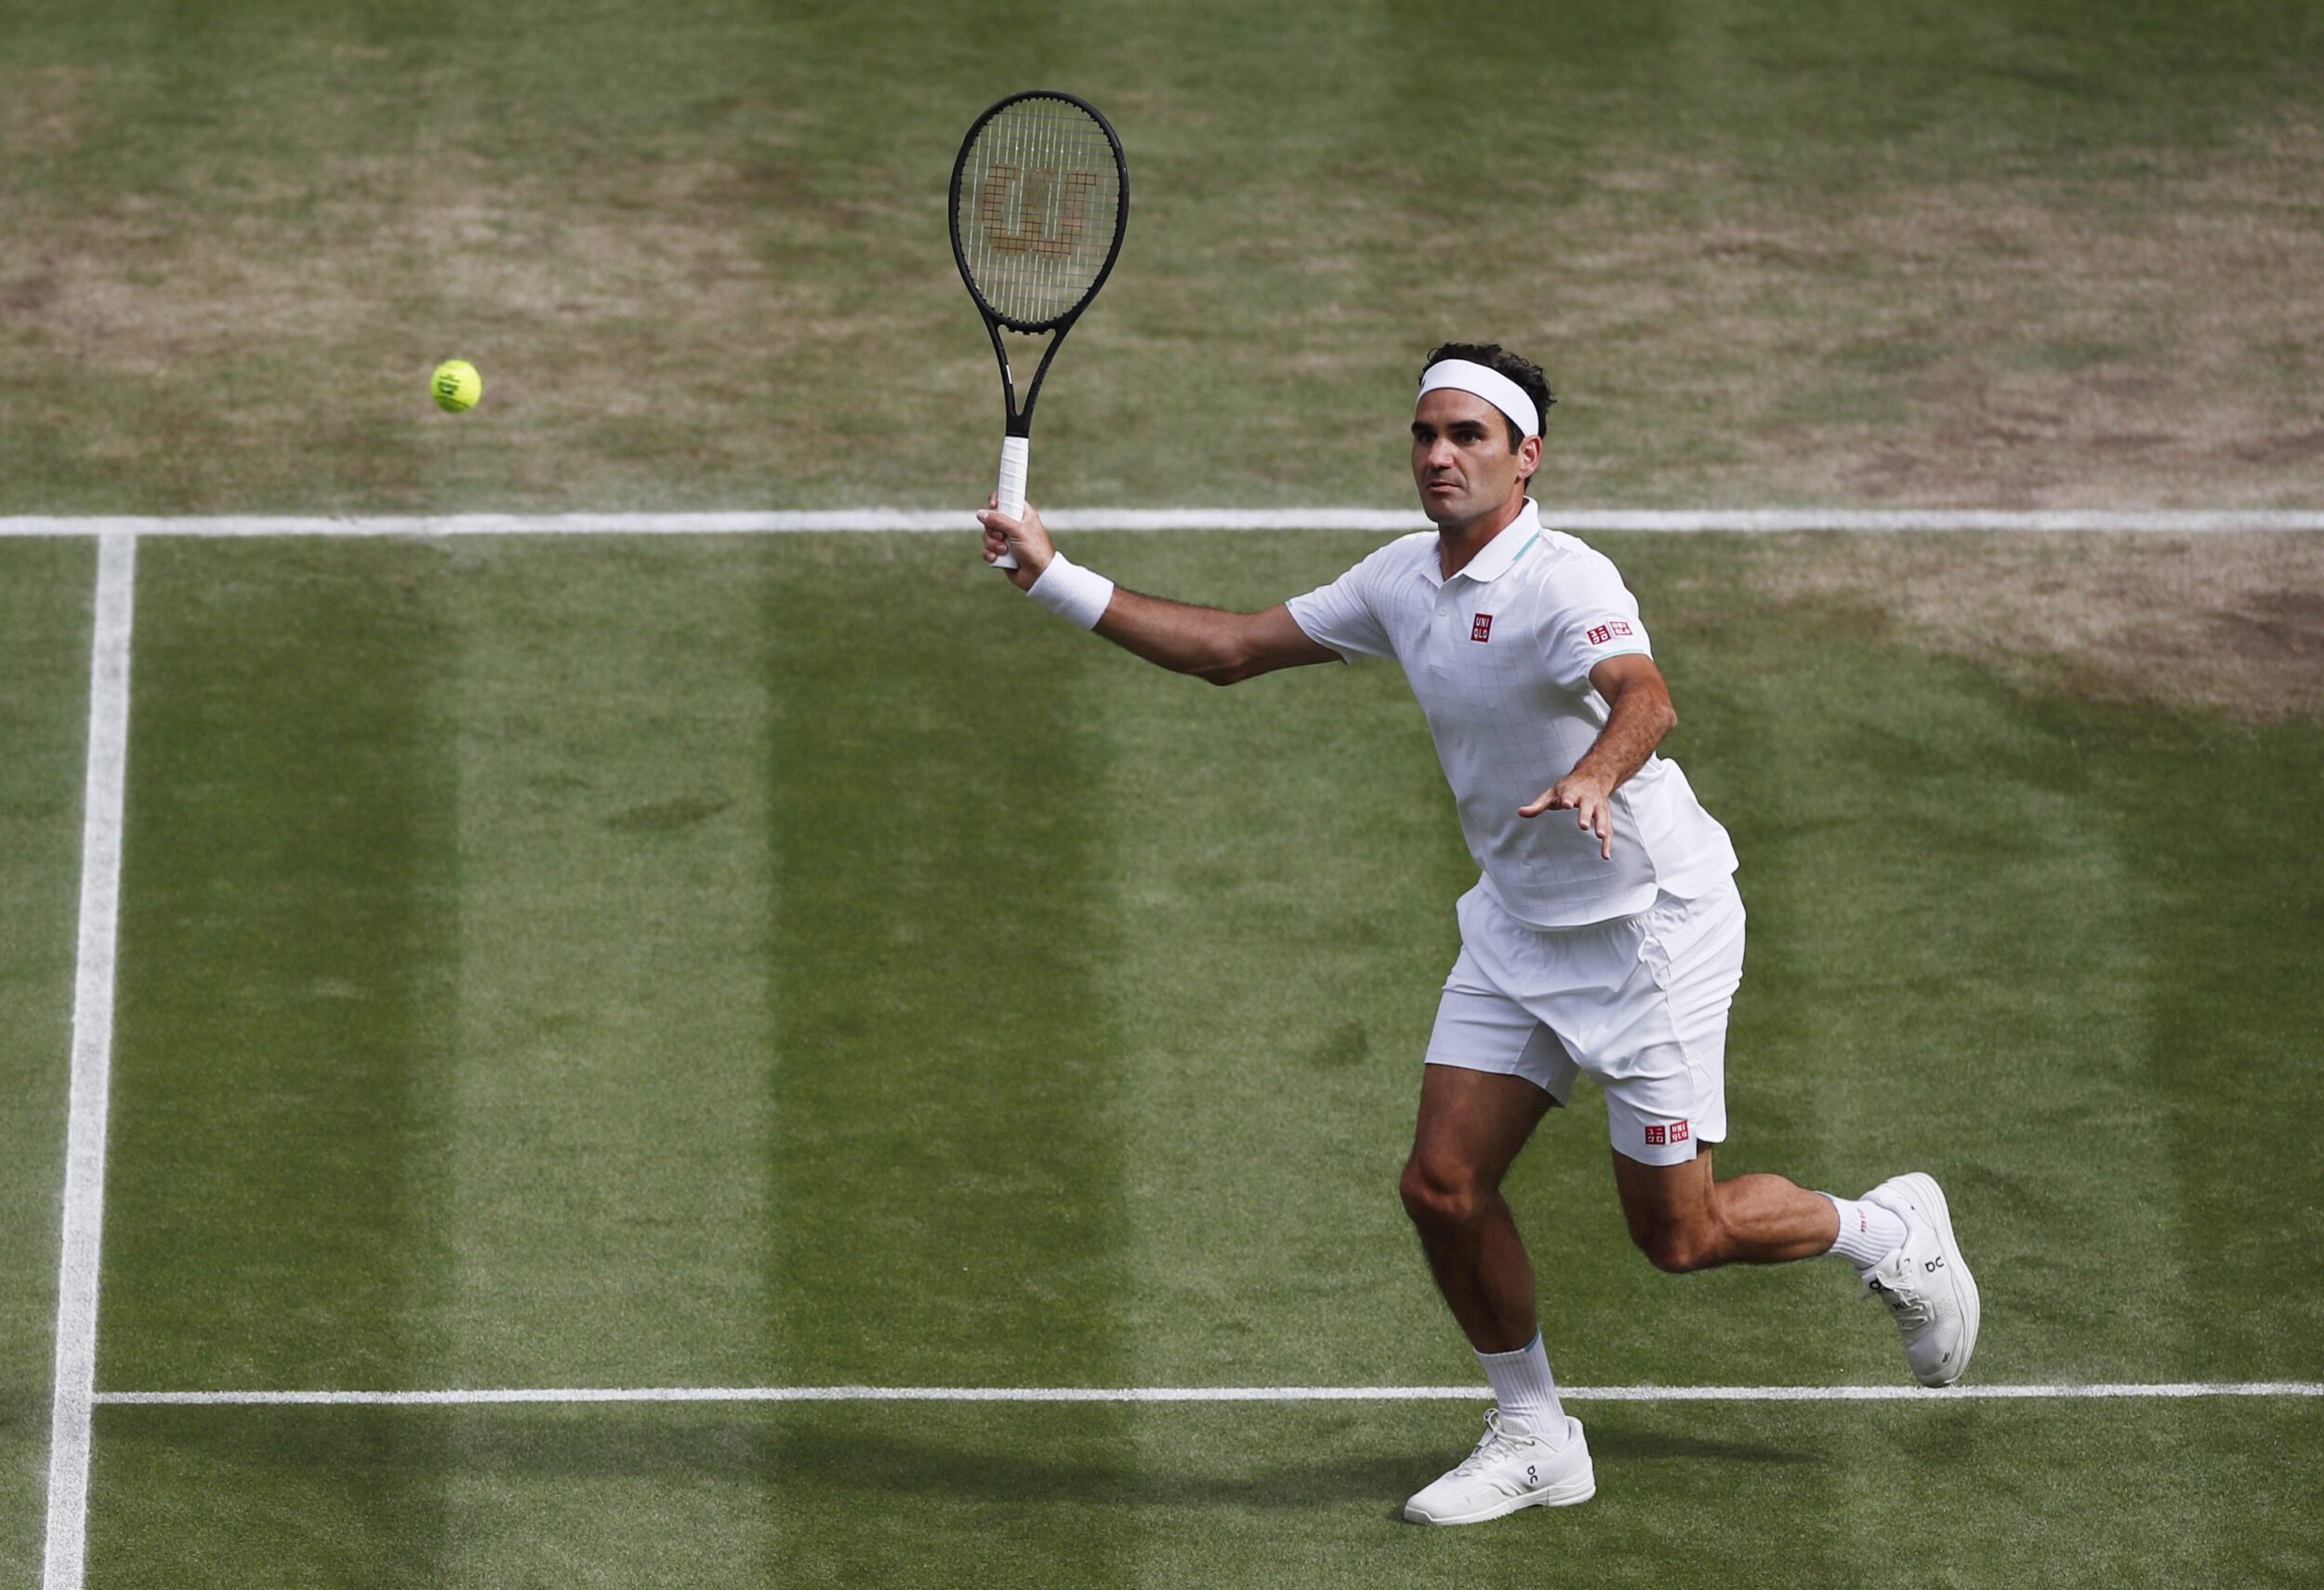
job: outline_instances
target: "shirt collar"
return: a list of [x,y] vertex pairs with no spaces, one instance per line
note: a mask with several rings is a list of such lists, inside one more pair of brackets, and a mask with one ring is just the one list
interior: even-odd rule
[[1507,572],[1539,538],[1541,532],[1538,502],[1527,497],[1518,516],[1489,540],[1455,577],[1465,577],[1479,584],[1489,583]]

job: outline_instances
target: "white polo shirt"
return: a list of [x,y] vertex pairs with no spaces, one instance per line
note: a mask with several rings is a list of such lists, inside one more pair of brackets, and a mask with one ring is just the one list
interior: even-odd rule
[[1537,928],[1577,926],[1644,911],[1661,892],[1690,899],[1708,892],[1737,866],[1727,832],[1703,809],[1677,764],[1654,756],[1614,793],[1615,851],[1610,862],[1568,810],[1523,818],[1517,811],[1568,774],[1603,731],[1610,709],[1588,681],[1591,669],[1611,656],[1652,654],[1636,602],[1610,561],[1573,536],[1542,528],[1537,505],[1528,498],[1520,515],[1448,581],[1441,576],[1436,531],[1422,531],[1389,543],[1331,583],[1288,602],[1290,614],[1308,637],[1345,656],[1392,656],[1401,664],[1426,716],[1484,886],[1514,919]]

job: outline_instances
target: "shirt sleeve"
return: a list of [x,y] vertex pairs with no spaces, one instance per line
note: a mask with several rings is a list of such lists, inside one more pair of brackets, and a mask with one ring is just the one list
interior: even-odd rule
[[1393,547],[1380,549],[1331,583],[1288,600],[1286,604],[1298,627],[1312,640],[1347,658],[1358,656],[1382,657],[1393,656],[1393,645],[1371,599],[1383,572],[1381,564]]
[[1653,655],[1637,603],[1610,560],[1593,552],[1577,559],[1558,575],[1558,610],[1547,631],[1546,643],[1551,674],[1561,688],[1577,693],[1587,687],[1591,670],[1600,662],[1619,655]]

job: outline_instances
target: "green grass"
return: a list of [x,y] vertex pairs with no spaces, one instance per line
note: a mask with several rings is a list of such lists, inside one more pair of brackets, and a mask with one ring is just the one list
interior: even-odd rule
[[[1133,166],[1133,223],[1118,272],[1059,365],[1037,431],[1036,498],[1081,503],[1403,501],[1397,419],[1423,351],[1448,337],[1495,337],[1540,356],[1565,397],[1552,431],[1556,498],[1624,503],[1921,502],[2315,505],[2322,323],[2304,285],[2324,272],[2324,26],[2304,0],[1977,0],[1950,6],[1695,0],[1630,7],[1368,4],[755,5],[706,0],[669,7],[112,0],[75,7],[10,0],[0,102],[9,239],[0,267],[0,508],[11,511],[742,507],[977,502],[989,484],[998,409],[991,362],[945,248],[943,184],[968,119],[1004,90],[1048,82],[1089,93],[1118,120]],[[455,351],[482,365],[483,406],[454,422],[426,402],[427,371]]]
[[[1448,1383],[1475,1371],[1431,1290],[1392,1191],[1465,863],[1416,710],[1392,668],[1313,669],[1221,693],[1157,673],[1053,622],[932,539],[147,543],[142,561],[100,1385]],[[1673,749],[1743,852],[1753,948],[1732,1044],[1730,1171],[1765,1167],[1848,1191],[1909,1164],[1945,1178],[1987,1298],[1980,1380],[2324,1378],[2319,1173],[2303,1126],[2317,1102],[2318,849],[2309,817],[2324,733],[2087,703],[1924,651],[1861,608],[1757,595],[1783,542],[1606,537],[1644,600],[1685,718]],[[1584,1584],[1859,1584],[1870,1543],[1908,1540],[1934,1584],[2304,1583],[2324,1568],[2310,1509],[2324,1443],[2310,1404],[1588,1407],[1603,1493],[1590,1507],[1444,1537],[1394,1523],[1393,1507],[1472,1438],[1470,1407],[100,1410],[91,1584],[1426,1583],[1542,1572]],[[1552,1355],[1571,1385],[1897,1381],[1894,1334],[1830,1265],[1664,1278],[1627,1248],[1609,1185],[1602,1109],[1590,1091],[1521,1160],[1512,1196],[1538,1251]],[[1361,537],[1085,537],[1087,556],[1130,583],[1229,603],[1278,596],[1343,567]],[[15,1181],[28,1210],[54,1178],[54,1105]]]
[[[96,1549],[140,1533],[171,1537],[174,1570],[117,1583],[623,1584],[681,1583],[1420,1585],[1472,1579],[1618,1586],[1672,1583],[1854,1590],[1873,1562],[1908,1551],[1917,1582],[1941,1585],[2300,1584],[2313,1580],[2320,1541],[2304,1513],[2315,1473],[2278,1455],[2314,1449],[2324,1431],[2314,1404],[2218,1412],[2153,1405],[1585,1409],[1603,1489],[1587,1507],[1472,1530],[1422,1531],[1392,1517],[1389,1502],[1434,1475],[1421,1448],[1466,1445],[1473,1426],[1466,1412],[1298,1410],[941,1410],[507,1411],[108,1411],[99,1430],[135,1486]],[[460,1483],[509,1501],[491,1545],[445,1537],[436,1518],[384,1502],[375,1487],[425,1444],[456,1448]],[[197,1500],[229,1464],[245,1502],[230,1517]],[[254,1522],[311,1545],[295,1559],[249,1549]],[[405,1555],[365,1551],[369,1527],[391,1520]],[[649,1490],[678,1504],[648,1523],[624,1503]]]

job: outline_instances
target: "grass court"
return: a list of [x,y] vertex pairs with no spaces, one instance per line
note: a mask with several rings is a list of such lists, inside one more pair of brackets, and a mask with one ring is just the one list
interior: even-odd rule
[[[1034,497],[1071,505],[1404,505],[1401,406],[1428,344],[1480,330],[1542,355],[1565,400],[1551,425],[1551,505],[2319,507],[2324,24],[2306,4],[1667,4],[1621,8],[880,4],[62,6],[0,4],[0,513],[962,506],[989,488],[997,394],[943,244],[943,174],[974,111],[1035,79],[1088,93],[1122,128],[1134,186],[1129,248],[1054,377],[1036,430]],[[144,539],[139,551],[98,1388],[1439,1385],[1475,1379],[1393,1194],[1466,859],[1419,716],[1393,668],[1312,669],[1219,692],[1155,672],[1016,600],[952,537]],[[2324,1381],[2324,1175],[2312,1143],[2324,1024],[2324,556],[2313,537],[1603,536],[1642,603],[1683,718],[1668,749],[1736,838],[1752,923],[1720,1161],[1851,1193],[1907,1167],[1942,1178],[1986,1294],[1981,1383]],[[89,1586],[1156,1585],[2304,1585],[2324,1578],[2324,1398],[1577,1404],[1600,1468],[1595,1502],[1459,1531],[1414,1530],[1394,1510],[1475,1438],[1466,1403],[99,1407],[88,1508]],[[0,1574],[40,1577],[97,552],[88,538],[0,538]],[[1520,1161],[1512,1199],[1535,1247],[1552,1360],[1568,1385],[1886,1385],[1905,1379],[1893,1330],[1834,1264],[1666,1278],[1627,1247],[1589,1089]],[[1378,537],[1183,533],[1073,537],[1074,556],[1140,590],[1254,607],[1333,576]],[[426,407],[426,371],[455,351],[483,368],[485,404],[456,423]]]
[[[1458,1385],[1474,1374],[1430,1289],[1392,1191],[1465,861],[1402,679],[1385,668],[1304,670],[1221,693],[1151,671],[990,589],[947,537],[146,542],[140,553],[99,1389],[813,1385]],[[1851,1190],[1908,1161],[1946,1178],[1989,1301],[1976,1379],[2003,1382],[2324,1379],[2304,1102],[2316,1086],[2318,732],[2044,696],[1908,643],[1859,609],[1750,595],[1752,564],[1800,551],[1780,539],[1621,539],[1686,715],[1677,753],[1738,838],[1755,937],[1734,1037],[1732,1168],[1774,1167]],[[1563,1564],[1582,1583],[1860,1583],[1863,1537],[1908,1532],[1930,1570],[1961,1583],[2299,1582],[2319,1559],[2312,1490],[2324,1402],[1578,1405],[1603,1454],[1599,1502],[1447,1537],[1390,1517],[1472,1434],[1468,1406],[99,1408],[91,1508],[91,1583],[1413,1583]],[[36,1563],[87,643],[86,544],[11,542],[10,822],[18,899],[9,971],[16,1405],[12,1557]],[[1830,1265],[1664,1278],[1627,1250],[1607,1177],[1601,1111],[1589,1093],[1521,1161],[1516,1204],[1545,1251],[1544,1319],[1572,1385],[1886,1384],[1901,1379],[1891,1330]],[[1132,583],[1253,603],[1344,565],[1360,537],[1089,536],[1089,556]]]

